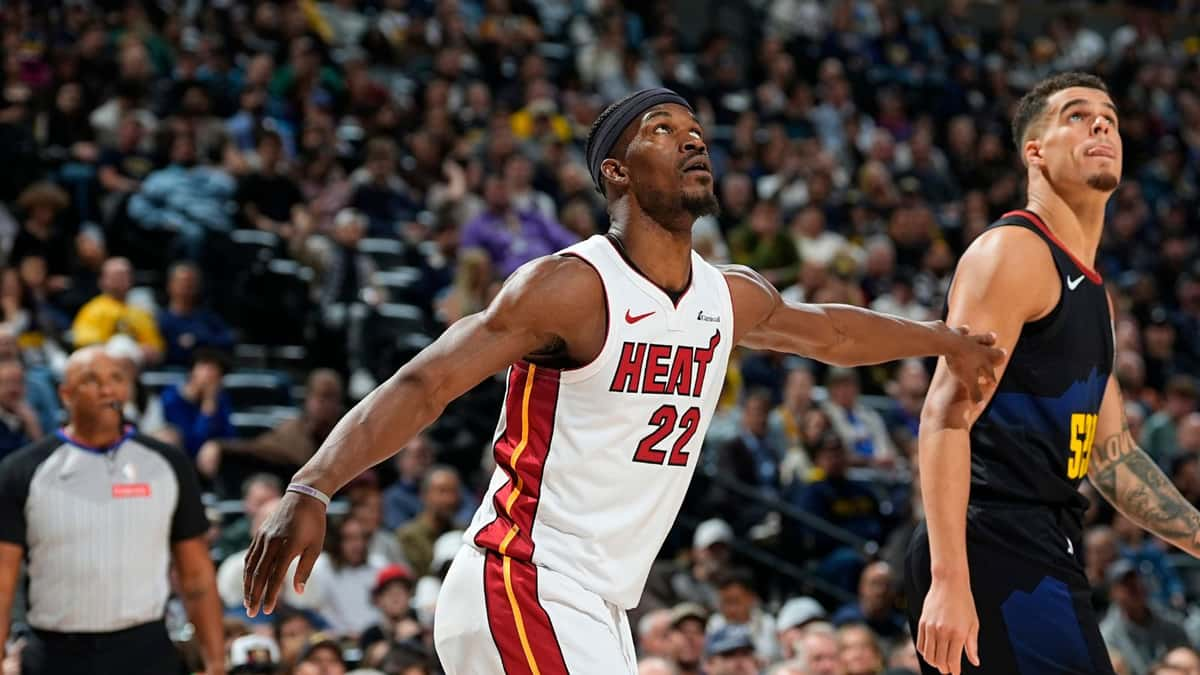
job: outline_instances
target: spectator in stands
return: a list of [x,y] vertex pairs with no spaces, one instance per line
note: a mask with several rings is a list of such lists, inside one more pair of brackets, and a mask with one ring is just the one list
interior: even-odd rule
[[537,257],[545,255],[574,244],[577,237],[556,222],[531,211],[518,211],[511,201],[505,181],[499,176],[492,175],[485,178],[484,189],[486,210],[463,227],[460,243],[460,249],[478,248],[487,253],[494,273],[498,279],[506,278],[521,265]]
[[[878,541],[882,531],[878,500],[869,484],[850,479],[846,475],[848,460],[845,448],[837,434],[828,431],[812,449],[814,469],[810,484],[793,486],[788,500],[799,509],[870,541]],[[854,588],[863,560],[858,551],[815,529],[801,527],[794,534],[797,542],[806,542],[807,549],[821,561],[821,575],[847,590]]]
[[407,564],[400,544],[391,530],[381,528],[383,517],[383,500],[377,475],[372,471],[367,471],[347,485],[344,492],[350,503],[350,516],[358,521],[363,530],[368,542],[368,553],[390,564]]
[[1183,582],[1171,564],[1161,546],[1142,529],[1121,513],[1116,513],[1113,519],[1112,529],[1119,541],[1121,556],[1135,564],[1141,573],[1141,580],[1146,584],[1149,595],[1157,603],[1179,610],[1184,609],[1185,602]]
[[835,612],[832,618],[833,624],[839,627],[855,623],[862,623],[866,625],[884,640],[898,640],[906,635],[907,628],[904,618],[896,609],[894,600],[897,584],[890,565],[882,561],[872,563],[863,569],[858,588],[858,598],[856,602],[845,605]]
[[104,147],[99,157],[97,178],[106,195],[101,205],[103,222],[111,222],[116,216],[119,208],[124,208],[126,200],[140,189],[143,180],[151,173],[155,166],[153,158],[144,151],[144,126],[135,111],[127,111],[122,114],[115,144]]
[[219,556],[215,556],[219,560],[235,552],[248,549],[251,539],[251,524],[259,517],[264,505],[272,503],[282,497],[283,485],[279,478],[271,474],[259,473],[248,477],[242,486],[242,515],[222,529],[218,545]]
[[675,606],[671,610],[672,616],[670,640],[675,662],[679,669],[681,675],[700,675],[702,661],[705,651],[705,630],[708,614],[702,606],[695,603],[686,602]]
[[826,380],[828,399],[821,405],[845,447],[851,451],[849,461],[856,466],[865,464],[886,467],[894,462],[896,454],[882,418],[879,413],[859,402],[859,372],[853,369],[831,368]]
[[705,675],[758,675],[761,658],[755,654],[754,640],[749,629],[739,625],[730,625],[710,632],[706,640],[705,651]]
[[407,559],[411,562],[412,568],[418,576],[423,576],[430,571],[433,559],[433,551],[435,540],[444,533],[458,527],[455,518],[461,505],[461,482],[457,473],[452,467],[434,465],[426,474],[421,485],[422,511],[396,532]]
[[309,375],[301,417],[284,421],[275,428],[252,439],[219,439],[205,443],[197,457],[197,467],[201,474],[210,478],[216,476],[224,455],[251,457],[264,462],[277,465],[290,474],[315,453],[344,413],[344,392],[341,377],[334,371],[327,369],[316,369]]
[[45,262],[50,289],[55,292],[64,290],[67,285],[67,276],[70,272],[71,232],[62,227],[58,216],[71,204],[69,196],[63,189],[52,183],[45,181],[32,184],[20,194],[16,203],[25,214],[21,229],[17,233],[8,256],[8,265],[17,266],[27,257],[41,257]]
[[715,581],[730,562],[731,556],[730,544],[733,540],[733,530],[725,520],[713,518],[700,523],[694,533],[690,557],[686,559],[658,561],[653,565],[641,601],[635,612],[644,612],[659,608],[677,607],[680,603],[691,603],[706,607],[716,607],[718,598]]
[[796,645],[803,637],[808,627],[816,622],[825,622],[827,616],[824,608],[814,599],[810,597],[797,597],[789,600],[780,608],[776,620],[777,640],[782,658],[787,659],[793,659],[796,655]]
[[914,358],[903,362],[897,371],[894,380],[888,385],[888,393],[894,401],[885,422],[896,445],[903,449],[903,457],[916,460],[916,446],[921,412],[929,385],[929,374],[923,362]]
[[398,224],[413,217],[417,207],[409,193],[409,189],[396,172],[396,144],[390,138],[376,137],[367,142],[364,167],[353,173],[350,180],[355,185],[349,205],[367,216],[371,237],[394,237],[398,235]]
[[914,288],[914,276],[911,270],[902,267],[892,278],[886,292],[872,301],[870,307],[877,312],[882,312],[904,317],[916,321],[925,321],[932,318],[932,312],[916,298]]
[[1193,504],[1200,504],[1200,454],[1187,453],[1176,456],[1172,461],[1170,469],[1170,475],[1172,482],[1185,498]]
[[329,635],[322,633],[317,633],[310,637],[308,643],[301,654],[299,662],[294,671],[295,675],[347,675],[347,664],[340,644]]
[[270,129],[264,129],[259,132],[257,147],[258,168],[243,176],[239,180],[235,197],[244,226],[276,234],[285,240],[290,239],[300,223],[312,219],[304,203],[304,197],[296,181],[284,171],[282,139],[278,133]]
[[824,265],[831,265],[837,255],[846,249],[848,243],[844,235],[826,230],[826,216],[820,205],[811,204],[797,211],[791,220],[791,233],[802,260],[815,262]]
[[15,361],[23,365],[24,375],[25,398],[34,410],[43,433],[52,433],[59,426],[62,409],[58,396],[54,377],[48,369],[39,365],[30,365],[24,359],[25,354],[21,351],[16,336],[4,327],[0,327],[0,362]]
[[[771,446],[767,422],[771,404],[771,394],[765,390],[754,390],[747,395],[742,404],[742,413],[737,437],[722,447],[717,462],[720,473],[756,490],[765,496],[775,497],[778,493],[779,479],[779,458],[782,454],[782,449]],[[711,491],[717,513],[736,515],[735,525],[740,529],[747,528],[760,521],[765,515],[762,509],[746,504],[742,497],[731,491],[726,492],[721,486],[714,486]]]
[[796,244],[790,236],[782,230],[778,202],[772,199],[764,199],[755,204],[750,213],[748,222],[728,233],[731,258],[734,263],[751,266],[779,289],[785,289],[796,282],[800,259]]
[[838,631],[838,635],[841,651],[841,657],[846,669],[846,675],[880,675],[884,667],[884,655],[878,640],[876,636],[868,625],[857,623],[852,623],[841,626]]
[[1164,406],[1145,422],[1141,437],[1141,445],[1156,462],[1163,464],[1177,451],[1176,436],[1176,427],[1180,420],[1190,413],[1196,411],[1197,389],[1194,377],[1187,375],[1176,375],[1167,382]]
[[514,153],[504,162],[504,178],[513,207],[517,212],[533,212],[548,221],[554,221],[557,217],[557,206],[550,196],[534,187],[534,164],[524,154]]
[[1143,353],[1145,368],[1145,384],[1157,391],[1163,390],[1180,370],[1178,362],[1177,337],[1176,328],[1165,308],[1157,306],[1149,312],[1143,332]]
[[143,352],[142,364],[151,365],[158,363],[164,353],[165,343],[153,316],[141,308],[127,304],[127,297],[133,283],[132,268],[128,258],[116,257],[105,260],[100,277],[100,288],[102,293],[83,306],[75,317],[72,327],[73,342],[77,348],[106,342],[116,334],[125,334],[137,341]]
[[123,412],[126,421],[135,425],[139,431],[176,446],[183,445],[179,430],[168,424],[160,395],[140,382],[141,366],[143,353],[140,347],[128,336],[119,334],[112,337],[105,345],[105,352],[117,362],[125,371],[130,388],[129,397],[125,402]]
[[768,437],[771,447],[780,453],[779,470],[779,480],[781,487],[786,488],[796,481],[805,482],[812,467],[805,445],[803,432],[805,415],[816,407],[812,397],[815,380],[811,371],[803,367],[797,367],[788,371],[782,393],[782,402],[768,415]]
[[222,380],[229,367],[227,356],[214,350],[200,349],[194,353],[193,365],[185,382],[165,389],[161,395],[165,419],[181,433],[184,450],[194,459],[207,441],[235,437],[236,431],[232,423],[233,406],[229,395],[222,386]]
[[442,324],[449,326],[465,317],[483,310],[494,296],[495,278],[488,253],[480,249],[469,249],[459,254],[453,283],[436,302],[437,317]]
[[0,279],[0,329],[14,335],[20,344],[22,360],[31,366],[42,366],[61,371],[67,355],[60,343],[60,336],[69,326],[70,320],[51,300],[47,281],[45,260],[39,256],[28,256],[21,261],[19,267],[3,269]]
[[768,663],[777,658],[780,650],[777,642],[775,618],[761,609],[759,596],[754,587],[753,578],[749,571],[744,569],[734,569],[728,571],[719,578],[716,584],[718,588],[718,611],[711,616],[706,630],[710,635],[730,627],[743,628],[747,631],[752,641],[755,655],[764,663]]
[[1176,434],[1177,455],[1200,455],[1200,412],[1194,412],[1188,414],[1179,421]]
[[801,671],[809,675],[847,675],[841,657],[837,634],[828,623],[815,623],[808,628],[795,648],[796,654],[795,660],[801,664]]
[[669,659],[672,654],[670,639],[672,616],[671,611],[667,609],[656,609],[643,615],[637,623],[637,653],[641,658],[656,657]]
[[209,348],[228,352],[232,350],[234,339],[230,328],[219,315],[201,305],[202,272],[194,263],[185,261],[173,265],[168,272],[167,290],[168,300],[167,306],[158,312],[157,322],[166,343],[165,365],[183,367],[192,363],[195,350],[202,348]]
[[1106,572],[1113,603],[1101,622],[1101,631],[1106,644],[1111,648],[1118,650],[1127,662],[1132,673],[1147,673],[1150,664],[1174,648],[1188,645],[1187,636],[1179,624],[1168,617],[1163,609],[1152,604],[1136,566],[1128,560],[1121,559],[1111,565]]
[[357,640],[363,631],[380,620],[378,613],[371,601],[371,590],[380,571],[388,566],[387,560],[369,554],[367,533],[359,522],[351,516],[334,521],[329,527],[325,548],[330,564],[329,583],[325,601],[319,610],[333,632]]
[[[912,640],[901,640],[897,646],[892,648],[888,658],[888,668],[887,675],[920,675],[921,671],[920,662]],[[1122,672],[1118,669],[1118,673]]]
[[379,569],[371,589],[371,600],[377,611],[378,622],[366,628],[360,636],[359,643],[365,654],[372,644],[382,641],[390,642],[397,639],[397,632],[402,621],[409,620],[415,622],[415,616],[410,606],[415,580],[406,566],[392,564]]
[[227,205],[231,203],[237,186],[234,180],[222,167],[208,165],[198,153],[194,134],[187,127],[176,130],[168,145],[170,162],[166,167],[152,173],[142,182],[139,191],[130,198],[128,213],[141,227],[150,230],[163,230],[174,234],[173,254],[191,260],[200,260],[204,253],[209,232],[227,232],[232,228],[233,220]]
[[285,603],[281,604],[272,615],[272,626],[273,636],[280,648],[280,671],[286,673],[291,672],[312,636],[316,634],[318,627],[310,613],[304,612]]
[[0,362],[0,459],[16,450],[42,437],[43,431],[36,413],[26,398],[23,367],[18,360],[9,359]]

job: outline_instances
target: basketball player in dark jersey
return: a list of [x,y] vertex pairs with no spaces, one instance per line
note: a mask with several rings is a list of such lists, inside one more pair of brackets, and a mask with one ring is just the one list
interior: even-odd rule
[[1114,673],[1089,598],[1082,562],[1081,518],[1087,502],[1076,489],[1085,477],[1121,512],[1149,531],[1189,553],[1200,554],[1200,516],[1136,444],[1124,419],[1120,390],[1111,371],[1114,355],[1111,308],[1100,277],[1092,268],[1102,232],[1105,205],[1121,179],[1122,148],[1117,112],[1103,82],[1090,74],[1067,73],[1040,82],[1018,105],[1012,129],[1028,174],[1028,207],[1005,214],[972,243],[959,262],[948,302],[948,321],[994,332],[1009,355],[1002,377],[983,403],[973,404],[940,364],[923,409],[919,443],[920,474],[924,489],[926,522],[914,535],[907,561],[906,587],[911,625],[924,672],[1020,675]]

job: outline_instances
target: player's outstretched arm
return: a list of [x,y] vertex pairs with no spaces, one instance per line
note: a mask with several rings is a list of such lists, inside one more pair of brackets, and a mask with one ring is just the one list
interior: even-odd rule
[[951,329],[942,321],[919,322],[847,305],[794,303],[783,300],[776,289],[754,270],[740,265],[724,268],[735,307],[735,339],[741,346],[805,355],[833,365],[848,366],[868,365],[913,357],[945,356],[953,373],[965,383],[974,401],[981,397],[981,384],[995,383],[994,369],[1003,359],[1003,352],[993,347],[994,335],[968,335],[967,328]]
[[[995,391],[986,388],[984,399],[974,404],[964,385],[950,373],[946,359],[940,359],[923,407],[918,442],[918,456],[922,485],[937,487],[923,491],[930,550],[932,583],[923,605],[915,643],[925,660],[944,673],[959,674],[964,651],[971,662],[978,665],[977,639],[979,624],[971,590],[966,545],[966,515],[970,486],[971,451],[968,432]],[[1048,312],[1056,302],[1057,277],[1048,249],[1034,234],[1014,228],[1001,228],[987,233],[974,243],[959,262],[949,300],[948,322],[969,325],[996,333],[998,345],[1010,355],[1026,322]],[[998,367],[997,380],[1007,366],[1007,358]]]
[[[495,373],[527,355],[557,344],[572,345],[576,335],[592,327],[604,297],[600,279],[586,263],[570,257],[547,257],[530,263],[515,272],[486,310],[456,322],[444,334],[344,415],[314,456],[297,473],[292,480],[331,495],[363,471],[391,456],[440,415],[448,403]],[[244,601],[250,617],[256,614],[260,604],[272,612],[287,569],[295,556],[302,556],[295,575],[296,589],[299,593],[322,547],[325,521],[324,506],[314,498],[289,492],[257,533],[247,554],[244,577]]]
[[1088,478],[1107,501],[1138,525],[1191,554],[1200,557],[1200,514],[1176,488],[1155,463],[1136,443],[1124,414],[1124,404],[1115,376],[1110,376],[1096,425],[1095,439],[1099,439],[1092,448],[1088,468]]

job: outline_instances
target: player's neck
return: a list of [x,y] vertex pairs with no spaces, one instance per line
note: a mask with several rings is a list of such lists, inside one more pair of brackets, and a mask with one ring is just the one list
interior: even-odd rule
[[645,276],[661,288],[676,291],[684,289],[689,282],[691,270],[691,229],[680,231],[670,230],[650,219],[645,213],[639,213],[637,217],[618,221],[615,217],[609,232],[618,239],[626,255]]
[[1040,216],[1046,225],[1074,256],[1090,267],[1094,267],[1095,258],[1103,231],[1105,208],[1108,198],[1107,194],[1095,191],[1091,194],[1085,194],[1076,199],[1067,200],[1050,189],[1031,189],[1028,197],[1027,208]]

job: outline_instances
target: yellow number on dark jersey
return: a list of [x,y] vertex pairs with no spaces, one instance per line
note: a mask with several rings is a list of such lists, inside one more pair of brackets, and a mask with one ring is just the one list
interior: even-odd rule
[[1098,416],[1094,414],[1076,413],[1071,415],[1070,424],[1070,431],[1071,435],[1070,446],[1073,454],[1068,463],[1068,476],[1071,480],[1086,477],[1094,439]]

